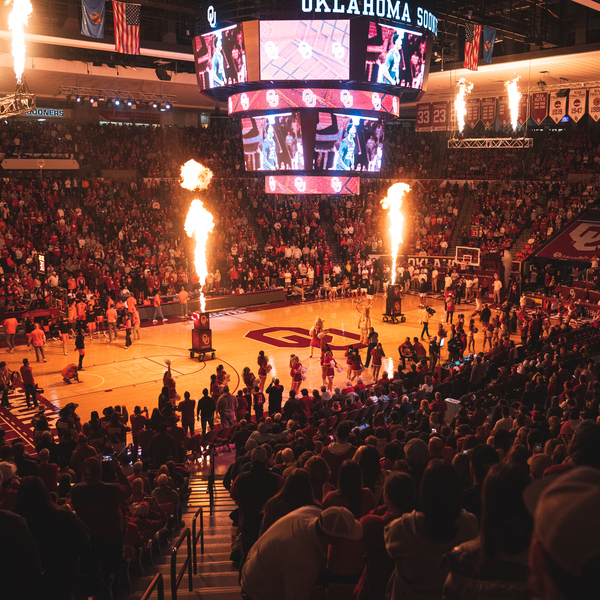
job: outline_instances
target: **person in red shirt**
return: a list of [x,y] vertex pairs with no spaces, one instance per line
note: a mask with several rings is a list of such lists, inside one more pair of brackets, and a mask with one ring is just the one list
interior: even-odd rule
[[40,355],[44,363],[48,361],[45,358],[44,350],[44,346],[46,341],[46,337],[44,332],[41,328],[39,323],[35,323],[34,329],[31,334],[32,342],[36,355],[37,362],[40,362]]
[[108,343],[111,343],[114,335],[114,339],[117,340],[117,328],[116,326],[118,314],[113,305],[106,310],[106,316],[109,336]]
[[14,345],[15,335],[18,323],[17,319],[13,317],[4,320],[4,324],[6,337],[6,341],[9,349],[8,352],[13,353],[14,349]]
[[37,390],[33,375],[32,369],[29,364],[29,360],[26,358],[23,359],[23,365],[20,369],[21,377],[23,383],[26,396],[26,400],[27,408],[31,408],[31,403],[36,407],[38,406],[37,397]]
[[157,316],[164,322],[168,321],[164,316],[162,311],[160,294],[158,292],[154,295],[153,302],[154,310],[153,323],[157,323]]
[[435,392],[435,398],[433,403],[431,403],[430,408],[432,412],[440,412],[444,418],[447,410],[446,402],[442,398],[441,392]]

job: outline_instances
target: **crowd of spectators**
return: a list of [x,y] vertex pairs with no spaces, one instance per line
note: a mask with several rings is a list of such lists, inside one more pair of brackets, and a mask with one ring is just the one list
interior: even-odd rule
[[488,149],[484,150],[472,149],[447,150],[442,171],[442,177],[450,179],[476,179],[499,180],[509,180],[522,179],[525,171],[525,165],[526,149]]

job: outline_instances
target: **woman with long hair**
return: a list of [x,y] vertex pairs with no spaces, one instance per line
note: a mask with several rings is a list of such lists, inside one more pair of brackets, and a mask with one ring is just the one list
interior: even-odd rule
[[[268,360],[265,355],[264,351],[260,350],[257,360],[257,363],[259,367],[258,372],[259,379],[260,381],[259,388],[261,392],[264,392],[265,384],[267,376],[269,370]],[[251,385],[247,386],[250,390],[254,387]]]
[[39,477],[28,476],[22,480],[18,491],[15,512],[25,519],[39,552],[43,573],[38,597],[59,600],[70,600],[73,596],[81,559],[90,551],[90,543],[86,525],[70,510],[58,507],[52,503],[45,485]]
[[372,371],[373,381],[377,382],[379,377],[379,373],[382,365],[382,359],[385,355],[381,343],[378,343],[376,347],[371,351],[372,363]]
[[304,506],[316,505],[313,495],[310,478],[308,474],[304,469],[294,468],[288,473],[283,486],[278,493],[267,501],[265,505],[263,518],[261,528],[261,535],[274,523],[281,518],[293,511]]
[[352,367],[352,360],[351,358],[354,352],[354,348],[352,344],[347,349],[345,353],[347,369],[346,370],[346,380],[350,379],[351,375]]
[[298,393],[302,379],[302,365],[298,356],[292,354],[290,358],[290,375],[292,379],[291,386],[291,390],[298,394]]
[[335,369],[337,364],[330,351],[325,353],[324,361],[324,365],[326,368],[326,382],[328,392],[333,392],[333,382],[335,374]]
[[475,335],[478,331],[477,327],[476,327],[474,319],[470,319],[468,328],[467,341],[468,339],[467,348],[467,352],[475,353]]
[[352,372],[351,383],[355,379],[361,375],[363,366],[360,354],[358,350],[355,350],[352,355],[352,364],[351,368]]
[[[450,463],[442,459],[435,459],[430,462],[424,472],[420,486],[420,509],[404,515],[389,525],[385,531],[386,548],[390,556],[395,560],[396,566],[388,587],[389,596],[392,600],[441,597],[443,588],[449,569],[443,561],[443,557],[457,545],[475,538],[478,533],[478,522],[475,516],[462,510],[461,502],[462,492],[459,474]],[[436,569],[430,568],[435,563]]]
[[380,455],[376,447],[371,445],[360,446],[353,459],[359,464],[363,487],[369,489],[373,494],[376,505],[379,505],[382,495],[385,477],[389,472],[381,470]]

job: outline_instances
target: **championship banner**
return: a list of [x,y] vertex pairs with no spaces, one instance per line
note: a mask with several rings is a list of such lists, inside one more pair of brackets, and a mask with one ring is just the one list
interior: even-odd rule
[[520,126],[524,125],[527,120],[528,116],[528,95],[522,95],[519,101],[519,105],[518,112],[517,122]]
[[432,131],[446,131],[448,128],[450,115],[448,108],[448,102],[433,102],[431,110],[431,117]]
[[558,97],[556,92],[552,92],[550,95],[550,116],[555,123],[559,123],[566,114],[567,97]]
[[531,117],[538,126],[545,120],[548,115],[548,98],[549,94],[546,92],[536,92],[531,95]]
[[484,124],[487,129],[492,126],[496,119],[496,97],[489,97],[487,98],[483,98],[481,104],[481,119]]
[[579,219],[560,232],[555,238],[534,255],[544,257],[572,261],[590,262],[594,256],[597,256],[600,251],[600,221],[587,218],[589,219]]
[[466,104],[466,122],[472,129],[476,126],[479,121],[481,117],[481,99],[467,99]]
[[585,113],[586,97],[587,89],[571,89],[569,97],[568,114],[571,119],[577,123]]
[[499,98],[498,103],[498,117],[502,125],[505,126],[511,122],[509,105],[508,96],[504,96]]
[[431,103],[422,103],[417,105],[415,132],[427,132],[431,131]]
[[600,88],[589,88],[588,109],[588,113],[593,120],[597,122],[600,118]]

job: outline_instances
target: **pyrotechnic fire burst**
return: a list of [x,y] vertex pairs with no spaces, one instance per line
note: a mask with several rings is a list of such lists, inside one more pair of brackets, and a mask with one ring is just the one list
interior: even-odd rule
[[519,91],[517,86],[520,76],[517,76],[514,80],[505,82],[506,87],[508,92],[509,102],[509,107],[511,118],[511,124],[514,132],[517,129],[518,121],[519,103],[522,95]]
[[[186,218],[185,227],[186,234],[196,240],[196,245],[194,255],[194,265],[200,281],[200,299],[201,311],[205,312],[205,298],[202,290],[208,273],[206,257],[206,246],[209,234],[213,229],[214,223],[212,214],[205,209],[201,200],[195,198],[192,202]],[[201,191],[207,188],[212,178],[213,174],[211,170],[191,159],[181,167],[182,187],[189,190]]]
[[389,188],[386,197],[381,200],[382,207],[389,212],[389,216],[391,224],[389,229],[391,237],[392,269],[392,283],[396,283],[396,264],[399,247],[403,240],[402,233],[404,218],[401,211],[402,201],[405,194],[411,190],[407,183],[396,183]]
[[459,89],[456,99],[454,103],[457,117],[459,131],[462,133],[465,125],[466,109],[466,95],[471,93],[473,87],[473,83],[469,82],[464,78],[461,78],[458,83]]
[[[9,29],[12,33],[12,54],[14,61],[14,69],[18,84],[22,83],[22,76],[25,65],[25,58],[26,52],[24,27],[27,25],[29,16],[33,10],[30,0],[12,0],[13,7],[8,19],[8,23]],[[4,5],[9,5],[11,0],[7,0]]]

